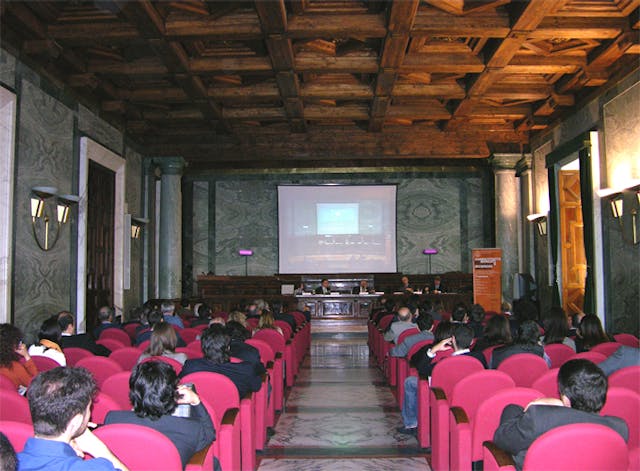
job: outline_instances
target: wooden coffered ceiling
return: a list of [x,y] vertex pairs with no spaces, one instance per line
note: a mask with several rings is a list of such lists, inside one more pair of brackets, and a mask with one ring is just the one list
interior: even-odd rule
[[214,168],[382,165],[401,162],[448,162],[486,158],[494,151],[520,150],[530,137],[570,111],[585,96],[639,64],[639,0],[342,0],[168,1],[3,1],[0,8],[3,44],[53,81],[100,108],[103,116],[119,124],[148,155],[181,155],[196,169]]

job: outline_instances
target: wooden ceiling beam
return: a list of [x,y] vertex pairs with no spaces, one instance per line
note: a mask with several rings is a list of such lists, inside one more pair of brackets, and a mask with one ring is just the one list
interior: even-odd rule
[[330,57],[317,54],[306,53],[304,54],[298,54],[295,60],[295,71],[300,72],[333,73],[374,73],[378,71],[378,57],[370,56]]
[[387,33],[384,16],[383,14],[338,14],[334,15],[312,14],[304,15],[293,15],[289,18],[288,27],[288,33],[290,37],[294,39],[313,38],[347,38],[351,37],[374,38],[384,38]]
[[611,66],[627,52],[638,38],[638,32],[630,31],[620,35],[614,40],[597,48],[588,55],[588,64],[590,68],[606,68]]
[[242,101],[251,100],[252,96],[259,100],[267,100],[280,98],[278,87],[275,82],[233,87],[211,87],[208,91],[208,96],[218,101]]
[[328,84],[318,83],[306,83],[302,85],[300,92],[301,96],[305,98],[325,99],[332,98],[340,100],[367,100],[373,98],[374,94],[371,86],[366,84],[360,83],[351,84],[343,83],[332,83]]
[[509,17],[506,11],[497,9],[488,10],[463,16],[455,16],[430,6],[420,5],[410,34],[414,36],[472,37],[482,37],[503,38],[507,36],[511,30]]
[[485,70],[485,66],[481,59],[472,53],[464,54],[453,53],[449,54],[410,54],[406,55],[402,64],[399,68],[400,73],[424,72],[441,73],[460,73],[464,74],[469,73],[480,73]]
[[392,93],[393,97],[445,97],[449,99],[463,99],[466,95],[465,88],[456,82],[450,82],[452,83],[428,84],[395,83]]
[[583,39],[613,39],[622,32],[629,29],[629,22],[627,18],[602,17],[598,19],[581,17],[547,17],[540,23],[539,27],[531,31],[529,35],[530,39],[556,39],[560,38]]
[[392,105],[386,115],[390,118],[409,118],[413,120],[428,120],[432,121],[447,120],[451,118],[451,114],[445,107],[435,100],[431,103],[422,103],[419,105]]
[[261,39],[263,35],[259,18],[255,12],[237,11],[220,17],[210,16],[197,16],[191,15],[187,16],[179,14],[170,14],[165,20],[165,25],[166,35],[170,38],[188,39],[203,38],[223,40],[236,40]]
[[342,119],[365,120],[369,119],[369,105],[351,104],[349,105],[331,107],[316,105],[306,105],[304,108],[304,118],[308,120],[323,120]]

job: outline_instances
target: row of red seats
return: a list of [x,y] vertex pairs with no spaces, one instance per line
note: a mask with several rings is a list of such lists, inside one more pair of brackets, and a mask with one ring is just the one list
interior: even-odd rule
[[[294,333],[288,324],[280,325],[284,336],[273,330],[261,330],[246,342],[259,349],[261,360],[268,368],[259,391],[241,399],[234,384],[225,376],[213,373],[195,373],[183,378],[183,382],[195,384],[203,403],[211,415],[217,434],[217,439],[211,446],[193,458],[188,470],[212,469],[214,455],[220,461],[222,469],[249,471],[256,468],[256,451],[264,449],[267,438],[267,427],[274,427],[276,423],[276,411],[283,410],[284,402],[285,374],[287,386],[291,386],[310,344],[310,324],[300,312],[296,317],[297,327]],[[69,366],[85,367],[93,374],[101,390],[92,407],[92,421],[101,424],[109,410],[131,409],[128,394],[128,381],[131,370],[141,353],[140,348],[128,347],[119,342],[109,358],[95,356],[81,349],[65,349]],[[131,444],[139,443],[144,438],[145,444],[154,448],[154,457],[164,470],[173,458],[158,450],[168,448],[151,434],[130,425],[110,425],[98,428],[97,432],[131,469],[149,469],[149,455],[139,453],[139,447],[131,450]],[[13,431],[12,422],[30,422],[30,415],[26,399],[16,393],[13,384],[0,375],[0,400],[4,406],[0,410],[0,427],[5,433]],[[193,340],[183,351],[191,358],[202,356],[198,341]],[[182,368],[180,364],[165,357],[154,358],[169,363],[178,371]],[[42,362],[43,370],[59,365]],[[272,390],[270,399],[268,393],[268,378],[271,378]],[[118,329],[106,329],[103,334],[110,331],[124,333]],[[18,440],[14,445],[18,451],[22,448]],[[27,423],[29,437],[33,432],[31,426]],[[171,445],[169,455],[176,449]],[[18,429],[16,436],[21,436]]]

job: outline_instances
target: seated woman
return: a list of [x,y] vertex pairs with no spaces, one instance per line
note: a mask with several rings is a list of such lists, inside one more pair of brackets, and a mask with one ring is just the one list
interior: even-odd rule
[[176,353],[175,350],[177,342],[177,337],[175,331],[171,325],[164,322],[156,324],[151,334],[149,347],[139,356],[138,363],[147,358],[155,356],[164,356],[177,361],[181,364],[184,364],[188,357],[185,353]]
[[541,340],[544,345],[555,344],[563,344],[571,348],[576,352],[576,344],[569,336],[569,328],[570,318],[567,317],[563,309],[559,307],[552,307],[548,312],[543,322],[545,333]]
[[512,344],[497,348],[492,352],[491,361],[489,362],[490,368],[497,369],[500,363],[510,356],[522,353],[528,353],[537,355],[541,357],[550,365],[550,360],[544,351],[543,346],[539,343],[540,331],[538,324],[532,320],[528,320],[521,323],[518,328],[518,334],[515,340]]
[[28,350],[29,355],[34,356],[43,356],[54,360],[61,366],[66,366],[66,358],[60,346],[61,338],[61,329],[56,317],[51,317],[43,322],[38,333],[38,343],[31,346]]
[[[112,411],[107,414],[104,424],[134,424],[149,427],[162,433],[173,442],[179,452],[184,469],[194,454],[212,443],[215,439],[215,432],[211,418],[196,392],[186,385],[178,385],[178,379],[174,370],[169,364],[158,361],[149,361],[135,366],[129,381],[129,397],[133,406],[133,411]],[[189,417],[180,417],[172,415],[179,404],[189,405]],[[214,469],[219,469],[219,464],[216,460]]]
[[[21,393],[25,392],[31,382],[32,378],[38,374],[38,370],[22,340],[23,336],[21,331],[16,327],[10,324],[0,324],[0,373],[10,379]],[[20,357],[24,358],[24,364],[19,361]]]
[[475,351],[482,351],[493,346],[507,345],[512,343],[511,329],[507,317],[500,315],[494,315],[488,320],[486,325],[484,328],[484,334],[476,343],[473,349]]
[[590,349],[599,344],[611,341],[609,337],[605,332],[599,318],[594,314],[588,314],[583,317],[576,332],[576,349],[578,353],[590,350]]
[[260,330],[265,329],[271,329],[275,330],[282,335],[283,335],[282,329],[275,325],[275,319],[270,311],[264,310],[259,319],[258,327],[254,331],[254,333]]

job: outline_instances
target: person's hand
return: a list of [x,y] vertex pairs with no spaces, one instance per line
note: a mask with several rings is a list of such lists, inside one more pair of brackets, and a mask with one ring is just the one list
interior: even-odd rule
[[27,361],[31,358],[29,354],[26,345],[21,341],[18,346],[15,350],[16,353],[21,356]]
[[433,354],[437,353],[438,351],[442,351],[447,350],[452,348],[453,343],[453,339],[454,338],[451,337],[444,339],[436,344],[430,349]]
[[187,385],[179,385],[177,389],[178,389],[178,394],[179,396],[176,402],[179,404],[188,404],[192,406],[196,406],[200,403],[200,399],[197,393]]
[[560,406],[564,406],[564,404],[560,399],[556,398],[540,398],[531,402],[526,406],[525,411],[531,406],[536,405],[541,405]]

